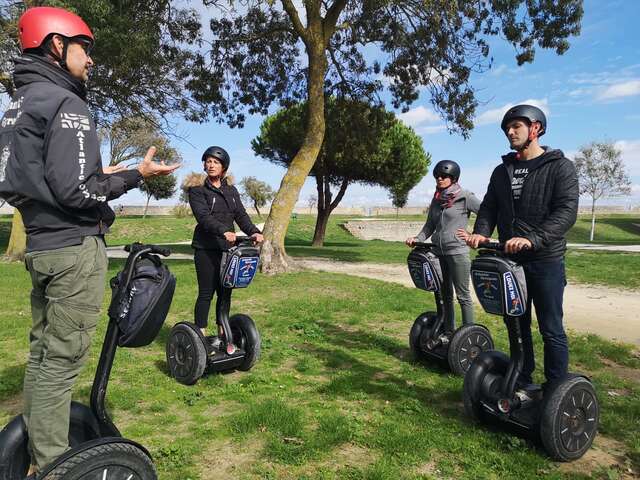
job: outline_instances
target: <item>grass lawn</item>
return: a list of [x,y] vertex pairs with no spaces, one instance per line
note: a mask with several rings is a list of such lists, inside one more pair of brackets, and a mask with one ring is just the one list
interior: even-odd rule
[[[251,372],[209,375],[190,388],[178,384],[168,377],[164,357],[164,347],[170,324],[190,318],[196,290],[194,269],[190,261],[174,261],[169,264],[179,282],[167,324],[153,345],[142,349],[119,350],[107,397],[108,406],[123,435],[140,441],[152,451],[162,480],[231,478],[246,479],[426,479],[446,478],[483,479],[528,478],[577,479],[621,478],[618,468],[579,462],[563,466],[549,461],[542,450],[525,439],[471,423],[464,415],[461,399],[462,380],[437,367],[412,362],[406,341],[413,319],[424,309],[433,309],[432,296],[420,291],[376,281],[325,273],[298,273],[269,277],[259,276],[249,289],[236,291],[232,311],[248,313],[255,319],[263,339],[263,357]],[[603,410],[599,441],[601,448],[614,449],[621,467],[640,471],[640,385],[637,381],[640,360],[628,348],[588,336],[572,336],[572,369],[590,374],[596,386]],[[4,300],[0,315],[0,425],[21,410],[20,391],[26,355],[29,324],[29,280],[22,264],[4,264],[0,284],[0,295]],[[86,402],[99,351],[99,341],[94,343],[91,359],[75,390],[75,398]],[[500,349],[507,349],[506,336],[500,319],[479,313],[479,321],[490,327]],[[123,264],[111,261],[110,276]],[[106,322],[103,317],[97,338],[102,339]],[[621,371],[634,374],[636,381],[621,375]]]
[[[306,256],[327,258],[340,261],[405,264],[408,249],[402,242],[389,242],[377,240],[365,241],[356,238],[339,225],[355,217],[335,215],[330,218],[324,247],[311,247],[316,216],[299,214],[296,219],[291,221],[286,239],[287,253],[293,257]],[[640,254],[602,251],[592,251],[569,249],[566,259],[567,273],[570,280],[579,283],[599,284],[636,289],[640,288]],[[129,241],[138,240],[149,242],[166,243],[190,241],[196,221],[191,217],[182,218],[168,217],[120,217],[115,223],[106,239],[109,245],[121,245]],[[595,238],[600,243],[623,244],[640,244],[640,235],[633,223],[640,223],[640,218],[632,215],[610,215],[599,220],[602,234],[607,234],[607,240]],[[581,216],[576,225],[569,233],[569,242],[588,243],[589,216]],[[0,252],[6,248],[11,228],[11,216],[0,216]],[[175,245],[171,248],[176,252],[193,253],[189,245]],[[421,216],[405,216],[401,220],[420,220]],[[254,216],[254,222],[259,223],[265,220]],[[393,221],[394,216],[384,217]]]

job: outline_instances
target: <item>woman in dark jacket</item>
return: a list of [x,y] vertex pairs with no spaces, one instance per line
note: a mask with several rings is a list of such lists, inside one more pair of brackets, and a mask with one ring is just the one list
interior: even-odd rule
[[[205,336],[211,301],[215,292],[219,293],[216,308],[216,319],[218,315],[221,289],[220,273],[222,254],[234,245],[236,238],[234,220],[246,235],[250,235],[256,244],[264,241],[261,232],[252,222],[241,202],[237,189],[228,183],[225,177],[231,160],[228,154],[222,147],[213,146],[206,149],[202,156],[202,160],[206,176],[204,183],[190,186],[188,190],[189,203],[197,222],[192,241],[192,247],[195,251],[194,258],[199,290],[194,311],[195,322]],[[218,330],[218,335],[223,334]]]

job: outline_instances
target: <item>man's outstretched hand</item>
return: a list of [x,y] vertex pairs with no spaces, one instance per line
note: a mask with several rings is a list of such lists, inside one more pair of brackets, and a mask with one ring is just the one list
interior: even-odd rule
[[170,165],[166,165],[164,161],[158,163],[153,161],[153,158],[156,152],[156,147],[150,147],[141,163],[137,167],[138,170],[143,177],[146,178],[158,175],[166,175],[170,174],[177,169],[181,167],[180,163]]

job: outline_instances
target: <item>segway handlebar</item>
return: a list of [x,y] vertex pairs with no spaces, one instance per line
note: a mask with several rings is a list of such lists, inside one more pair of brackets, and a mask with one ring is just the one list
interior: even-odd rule
[[430,248],[434,247],[435,245],[434,243],[428,242],[414,242],[413,245],[413,247]]
[[152,253],[161,255],[166,257],[171,254],[171,249],[155,245],[142,244],[137,242],[125,246],[124,249],[126,252],[133,253],[143,252],[144,253]]
[[505,245],[505,244],[500,242],[494,241],[488,241],[484,242],[480,242],[478,245],[478,248],[482,248],[487,249],[499,251],[504,251]]
[[254,239],[250,236],[236,236],[235,246],[248,245],[253,245],[254,243]]

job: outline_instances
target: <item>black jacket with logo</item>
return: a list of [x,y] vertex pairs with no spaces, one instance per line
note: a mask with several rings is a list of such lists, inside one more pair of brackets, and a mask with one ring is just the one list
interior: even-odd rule
[[516,207],[513,199],[512,188],[515,154],[511,153],[502,157],[503,163],[495,168],[492,174],[486,194],[482,202],[474,227],[474,233],[489,237],[497,226],[500,241],[504,242],[513,237],[523,237],[531,241],[533,247],[531,251],[523,251],[516,256],[516,260],[523,262],[535,260],[562,258],[566,250],[566,234],[576,221],[578,208],[579,190],[578,178],[574,164],[564,156],[562,151],[544,147],[545,150],[535,168],[528,172],[522,187],[520,199]]
[[194,215],[198,223],[195,229],[191,246],[196,249],[227,251],[231,246],[224,236],[225,232],[235,232],[234,220],[245,234],[250,235],[261,232],[252,222],[241,201],[240,196],[236,188],[223,179],[220,188],[215,187],[206,179],[203,185],[189,187],[188,194],[189,202]]
[[107,202],[120,196],[138,184],[142,177],[136,170],[107,175],[103,173],[96,127],[86,105],[84,85],[66,71],[44,58],[33,55],[24,55],[16,60],[14,79],[17,90],[0,124],[0,195],[19,210],[22,215],[27,235],[27,251],[54,249],[82,243],[84,236],[103,234],[113,222],[114,214]]

